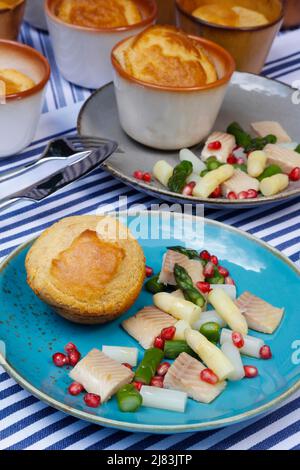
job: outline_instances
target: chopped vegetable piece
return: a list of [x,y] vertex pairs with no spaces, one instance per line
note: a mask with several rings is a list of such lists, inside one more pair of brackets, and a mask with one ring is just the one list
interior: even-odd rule
[[159,160],[155,165],[153,169],[153,174],[154,176],[163,186],[168,187],[168,182],[171,177],[173,173],[173,167],[163,160]]
[[174,274],[177,285],[179,289],[181,289],[184,295],[185,299],[189,301],[202,308],[205,304],[205,299],[194,286],[193,282],[191,278],[185,269],[177,264],[175,264],[174,270]]
[[165,341],[164,350],[164,354],[165,358],[170,359],[176,359],[180,354],[184,352],[194,357],[196,357],[196,355],[192,349],[190,348],[185,340],[174,340],[172,341]]
[[133,348],[117,346],[105,346],[105,344],[102,348],[102,352],[107,356],[113,359],[121,364],[123,363],[127,363],[134,367],[137,365],[138,356],[138,352],[137,348]]
[[141,394],[133,384],[130,384],[123,387],[117,392],[116,396],[119,409],[123,412],[135,412],[141,407],[143,400]]
[[166,290],[166,286],[163,284],[159,282],[159,275],[155,275],[157,276],[154,276],[145,283],[145,287],[147,291],[153,294],[160,293],[158,292],[163,292]]
[[175,167],[173,171],[173,173],[168,182],[168,187],[170,191],[177,193],[182,193],[182,192],[184,188],[188,177],[193,171],[193,166],[191,162],[189,161],[183,161]]
[[196,185],[194,189],[193,195],[198,197],[208,198],[213,192],[217,187],[233,176],[234,172],[234,169],[232,165],[224,164],[215,170],[211,171],[202,178]]
[[245,374],[244,368],[243,365],[241,358],[240,352],[238,348],[234,346],[232,342],[225,342],[221,347],[221,349],[224,354],[228,359],[233,366],[234,367],[234,371],[228,375],[228,379],[232,381],[238,381],[244,378]]
[[181,162],[182,161],[189,161],[193,166],[193,170],[196,174],[200,174],[202,171],[206,169],[206,167],[205,163],[190,150],[185,148],[185,149],[180,150],[179,157]]
[[142,405],[146,407],[162,409],[178,412],[184,412],[186,407],[187,398],[187,394],[183,392],[155,387],[143,386],[141,390],[141,393],[143,401]]
[[176,331],[174,336],[174,340],[185,340],[185,333],[184,333],[187,328],[191,328],[190,324],[188,323],[184,320],[179,320],[175,325]]
[[184,319],[190,324],[194,323],[198,318],[201,312],[201,308],[197,306],[193,303],[184,299],[177,298],[168,293],[159,293],[154,295],[153,299],[154,303],[158,308],[171,315],[178,320]]
[[199,331],[202,325],[206,323],[211,322],[217,323],[223,330],[226,325],[226,323],[220,315],[218,315],[216,311],[212,310],[209,311],[205,312],[203,312],[200,316],[200,317],[192,326],[192,328]]
[[245,132],[242,128],[237,122],[233,122],[228,126],[227,131],[227,132],[235,137],[236,143],[238,146],[243,147],[245,148],[249,146],[252,140],[251,136]]
[[246,147],[245,148],[245,152],[251,152],[255,151],[262,150],[269,144],[276,144],[277,140],[276,136],[271,134],[265,137],[261,138],[256,138],[252,139],[250,144]]
[[220,337],[220,332],[221,330],[219,324],[214,322],[209,322],[204,324],[203,324],[200,329],[200,333],[204,335],[209,341],[215,344],[219,343]]
[[278,174],[267,178],[265,178],[261,181],[260,186],[260,190],[263,195],[267,197],[275,195],[283,191],[288,187],[289,183],[289,179],[287,175],[282,174]]
[[297,146],[294,150],[295,152],[300,153],[300,144],[298,145]]
[[247,171],[249,175],[255,178],[256,178],[262,174],[265,169],[267,162],[267,156],[265,152],[261,151],[254,151],[249,154],[247,162]]
[[134,379],[136,381],[141,382],[144,384],[150,384],[151,380],[154,376],[156,372],[158,366],[162,360],[164,355],[162,350],[157,348],[151,348],[146,351],[143,358],[136,371]]
[[261,181],[266,178],[270,177],[277,174],[281,174],[283,173],[281,169],[278,165],[269,165],[258,178],[259,181]]
[[197,251],[195,250],[185,248],[181,246],[172,246],[174,247],[169,247],[166,249],[171,250],[172,250],[180,253],[186,256],[190,259],[199,259],[199,255]]
[[216,310],[218,314],[222,316],[231,329],[245,335],[248,333],[248,328],[246,320],[242,314],[240,310],[226,292],[223,289],[217,288],[211,291],[208,296],[208,300],[213,306]]
[[[264,346],[264,342],[262,339],[254,337],[254,336],[245,335],[243,336],[244,342],[244,346],[240,349],[240,353],[244,355],[256,358],[260,358],[260,351],[263,346]],[[223,343],[232,341],[232,331],[228,329],[224,328],[223,328],[221,333],[220,342],[222,345]]]

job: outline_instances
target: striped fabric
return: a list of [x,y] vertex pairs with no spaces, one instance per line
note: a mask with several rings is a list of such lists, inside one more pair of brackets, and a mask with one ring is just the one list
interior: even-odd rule
[[[232,449],[300,449],[300,393],[293,396],[286,402],[269,414],[235,426],[219,430],[188,434],[164,435],[133,434],[100,427],[75,419],[47,406],[23,390],[0,368],[0,449],[43,449],[138,450],[147,449],[151,450]],[[9,254],[13,249],[33,235],[40,232],[59,218],[73,214],[94,213],[100,206],[112,209],[116,206],[120,195],[127,195],[129,204],[142,203],[148,206],[155,201],[123,185],[101,170],[97,170],[91,175],[35,206],[23,204],[0,214],[0,259]],[[90,90],[84,90],[64,81],[56,68],[48,36],[24,25],[21,36],[22,41],[36,48],[49,58],[52,68],[52,75],[45,101],[42,117],[36,138],[31,147],[16,157],[0,161],[0,172],[13,168],[30,161],[39,154],[48,140],[56,136],[75,133],[76,117],[81,104],[90,94]],[[206,216],[250,232],[280,250],[294,262],[299,264],[300,238],[300,197],[292,202],[285,202],[275,210],[260,208],[247,211],[229,212],[206,209]],[[300,65],[300,31],[294,31],[278,36],[264,70],[265,75],[290,83],[298,80]]]

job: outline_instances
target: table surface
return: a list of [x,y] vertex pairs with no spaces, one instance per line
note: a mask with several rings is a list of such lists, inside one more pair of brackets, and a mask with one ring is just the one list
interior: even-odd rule
[[[268,414],[235,426],[213,431],[171,435],[155,435],[124,432],[92,425],[61,413],[43,403],[25,391],[0,368],[0,450],[37,449],[143,450],[242,449],[300,449],[300,392]],[[99,209],[113,209],[117,207],[119,195],[127,196],[129,206],[140,202],[148,207],[156,201],[127,187],[99,169],[87,177],[37,205],[22,205],[0,213],[0,260],[9,254],[12,250],[62,217],[77,214],[95,213]],[[82,89],[64,81],[57,69],[48,35],[40,32],[24,24],[22,29],[21,40],[37,49],[49,58],[52,69],[52,76],[47,92],[42,115],[35,139],[31,146],[19,155],[0,161],[0,173],[31,161],[40,154],[48,140],[56,136],[74,133],[78,111],[84,101],[92,91]],[[276,209],[261,208],[238,212],[214,210],[205,210],[205,216],[242,229],[262,239],[281,251],[295,263],[299,264],[300,238],[300,198],[279,205]],[[274,44],[263,73],[269,77],[286,82],[300,88],[300,29],[279,35]]]

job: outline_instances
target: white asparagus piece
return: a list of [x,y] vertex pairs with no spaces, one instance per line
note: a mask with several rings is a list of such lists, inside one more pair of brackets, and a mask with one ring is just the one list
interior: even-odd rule
[[221,349],[224,354],[229,360],[234,367],[234,371],[228,376],[228,380],[233,381],[237,381],[241,380],[245,377],[245,373],[240,353],[239,349],[235,346],[234,346],[232,342],[224,342],[226,343],[222,344]]
[[277,174],[270,177],[265,178],[261,181],[260,186],[260,190],[263,195],[269,197],[267,196],[272,196],[277,194],[281,192],[288,187],[289,183],[289,178],[287,175],[283,174]]
[[199,331],[202,325],[209,322],[213,322],[218,324],[222,328],[226,326],[226,323],[223,318],[219,315],[217,313],[215,310],[210,310],[212,311],[203,312],[200,314],[200,318],[192,325],[192,328]]
[[168,293],[158,293],[153,296],[153,300],[156,307],[165,312],[171,315],[175,318],[179,320],[184,320],[191,325],[199,318],[201,312],[201,308],[190,302],[184,299],[178,298]]
[[235,285],[227,284],[211,284],[211,289],[217,289],[215,288],[221,289],[227,293],[232,300],[235,300],[237,296],[237,292],[236,287]]
[[164,160],[160,160],[154,165],[153,172],[154,177],[164,186],[167,187],[168,185],[169,180],[173,174],[173,168],[169,163]]
[[184,320],[180,320],[174,325],[176,329],[176,331],[174,336],[174,340],[185,340],[185,330],[191,328],[191,325]]
[[[242,355],[246,355],[247,356],[256,358],[260,359],[260,349],[264,346],[264,342],[262,339],[247,335],[243,336],[245,345],[239,350]],[[232,331],[228,329],[224,328],[223,327],[221,334],[220,341],[221,345],[225,343],[226,342],[232,342]]]
[[162,409],[179,412],[184,412],[186,407],[187,399],[187,394],[184,392],[143,385],[141,389],[140,393],[143,399],[142,406],[146,407]]
[[191,175],[189,175],[186,181],[187,185],[188,184],[192,182],[197,184],[198,183],[199,183],[202,178],[201,176],[193,172]]
[[220,185],[226,181],[233,176],[234,172],[234,166],[226,164],[215,170],[211,171],[204,176],[196,185],[193,191],[193,195],[197,197],[201,197],[205,198],[209,197],[214,190]]
[[248,334],[248,326],[246,320],[242,314],[240,310],[226,292],[220,288],[216,288],[210,292],[208,296],[208,300],[220,316],[222,317],[232,330],[240,333],[244,335]]
[[191,150],[185,148],[179,151],[179,158],[181,162],[184,161],[189,161],[193,166],[193,171],[194,173],[199,175],[201,172],[207,168],[204,162],[191,151]]
[[199,356],[201,360],[205,363],[207,367],[211,369],[218,377],[220,381],[225,380],[228,376],[234,372],[234,368],[229,360],[219,348],[212,343],[203,335],[201,333],[194,330],[185,330],[185,337],[188,344]]
[[113,359],[121,364],[123,363],[127,363],[134,367],[137,365],[138,359],[138,349],[136,348],[125,347],[119,346],[107,346],[103,345],[102,348],[102,352],[112,359]]
[[262,174],[266,167],[267,161],[267,156],[265,152],[261,151],[254,151],[249,154],[247,162],[247,171],[250,176],[256,178]]

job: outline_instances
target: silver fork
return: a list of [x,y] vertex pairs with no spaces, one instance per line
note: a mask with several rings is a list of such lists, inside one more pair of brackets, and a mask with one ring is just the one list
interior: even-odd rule
[[[76,153],[87,152],[87,151],[96,149],[107,143],[108,139],[89,136],[69,136],[67,137],[51,140],[47,145],[40,157],[35,161],[20,167],[15,170],[4,172],[0,175],[0,182],[6,181],[17,176],[19,176],[40,165],[48,161],[61,160],[66,159]],[[118,153],[124,153],[124,151],[119,148],[115,151]]]

